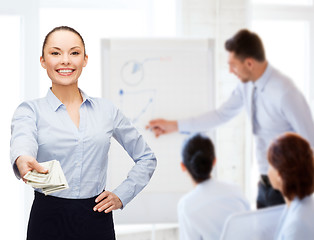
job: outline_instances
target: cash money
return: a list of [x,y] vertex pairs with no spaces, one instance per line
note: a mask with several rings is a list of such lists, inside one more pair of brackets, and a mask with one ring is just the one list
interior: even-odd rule
[[67,181],[61,167],[60,162],[56,160],[51,160],[53,161],[49,161],[41,163],[40,163],[44,168],[48,169],[48,173],[46,174],[40,173],[35,170],[29,171],[23,178],[27,180],[27,184],[31,185],[33,188],[42,189],[42,192],[46,195],[62,190],[69,188]]

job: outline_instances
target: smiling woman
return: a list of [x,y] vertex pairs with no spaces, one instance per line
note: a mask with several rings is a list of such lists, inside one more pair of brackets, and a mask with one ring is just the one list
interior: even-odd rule
[[[26,181],[23,177],[28,171],[35,170],[44,174],[48,172],[39,163],[55,159],[59,161],[69,185],[69,189],[53,193],[49,196],[43,195],[41,190],[35,188],[35,197],[30,215],[28,227],[28,239],[87,239],[96,238],[115,239],[115,235],[112,216],[112,210],[120,209],[126,206],[148,183],[154,171],[156,164],[156,159],[151,150],[138,132],[116,107],[105,99],[88,97],[78,86],[78,80],[87,62],[88,57],[85,52],[84,42],[80,34],[70,27],[57,27],[50,32],[45,39],[43,46],[43,53],[40,59],[41,64],[46,70],[52,84],[45,98],[24,102],[16,109],[12,122],[11,153],[11,160],[17,177]],[[126,180],[111,192],[105,191],[110,141],[112,137],[116,139],[128,153],[135,163]]]
[[[64,27],[58,27],[52,30],[47,36],[44,41],[42,53],[40,60],[42,67],[47,70],[47,74],[52,81],[52,92],[60,85],[65,86],[69,86],[73,85],[75,89],[78,87],[77,84],[78,79],[81,74],[82,70],[87,64],[88,57],[85,50],[85,44],[80,34],[72,28],[67,27],[63,26]],[[65,38],[68,41],[64,41]]]

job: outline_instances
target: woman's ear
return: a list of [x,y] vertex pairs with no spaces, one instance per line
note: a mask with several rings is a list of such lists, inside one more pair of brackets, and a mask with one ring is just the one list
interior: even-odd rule
[[41,55],[40,60],[41,65],[45,70],[46,68],[46,64],[44,59]]
[[277,182],[281,187],[282,185],[282,181],[283,183],[282,178],[279,173],[278,171],[277,173],[277,177],[276,175]]
[[180,163],[182,171],[185,172],[186,171],[186,167],[183,162]]
[[213,168],[216,164],[216,157],[213,161],[212,166]]
[[88,55],[85,55],[84,60],[83,68],[84,67],[87,65],[88,61]]

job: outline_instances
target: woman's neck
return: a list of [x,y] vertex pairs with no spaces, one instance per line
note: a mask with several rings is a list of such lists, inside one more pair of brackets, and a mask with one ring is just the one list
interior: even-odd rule
[[293,200],[289,200],[288,198],[284,196],[284,200],[285,200],[287,206],[290,207],[292,201],[293,201],[294,197],[291,199]]
[[58,99],[65,105],[67,105],[79,102],[80,103],[82,103],[83,100],[80,92],[77,85],[75,84],[67,86],[64,86],[52,84],[51,90]]

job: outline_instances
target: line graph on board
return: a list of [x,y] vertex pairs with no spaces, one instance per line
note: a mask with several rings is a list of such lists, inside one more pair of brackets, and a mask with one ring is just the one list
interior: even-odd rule
[[139,125],[142,121],[140,121],[144,118],[146,119],[152,117],[154,112],[155,102],[157,89],[149,89],[130,91],[126,91],[122,89],[120,89],[119,94],[119,98],[120,98],[119,102],[120,108],[130,119],[133,124],[135,125]]
[[129,60],[127,61],[122,65],[120,73],[121,73],[121,78],[126,85],[131,86],[137,86],[144,80],[145,76],[144,64],[146,64],[153,61],[170,61],[172,57],[153,57],[149,58],[145,58],[143,61],[133,60]]
[[141,61],[137,60],[129,60],[124,62],[121,67],[120,74],[121,79],[125,87],[119,90],[119,102],[120,108],[130,119],[133,124],[139,128],[143,128],[143,124],[154,116],[154,111],[156,107],[156,103],[157,89],[153,88],[147,88],[145,82],[145,81],[149,81],[147,72],[150,71],[145,68],[145,65],[152,64],[159,62],[170,62],[172,57],[151,57],[145,58]]

